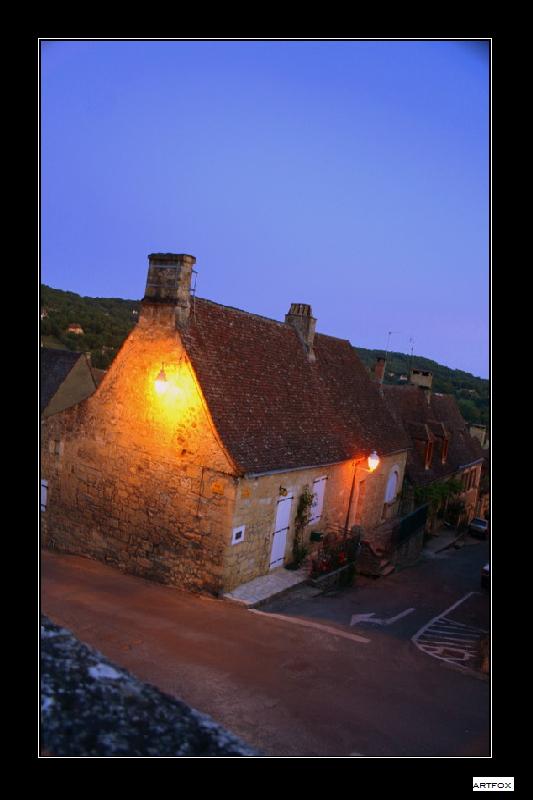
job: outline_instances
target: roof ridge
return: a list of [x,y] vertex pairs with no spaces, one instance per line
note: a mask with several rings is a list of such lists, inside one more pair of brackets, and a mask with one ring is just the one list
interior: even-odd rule
[[277,325],[286,326],[286,323],[283,321],[277,320],[252,312],[232,306],[228,305],[206,298],[196,297],[196,300],[200,300],[201,302],[205,302],[225,309],[239,312],[248,316],[257,318],[276,323]]
[[[256,313],[225,304],[206,298],[196,297],[196,299],[219,307],[225,309],[241,313],[251,317],[275,323],[276,325],[280,326],[284,329],[291,329],[285,321],[278,320]],[[315,335],[349,343],[352,347],[350,340],[317,331],[316,331]]]

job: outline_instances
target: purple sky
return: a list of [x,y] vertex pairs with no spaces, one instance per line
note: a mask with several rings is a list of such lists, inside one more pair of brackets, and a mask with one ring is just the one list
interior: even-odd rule
[[384,349],[391,329],[390,349],[409,353],[412,336],[415,353],[483,377],[488,377],[489,64],[487,43],[465,42],[290,41],[286,42],[186,42],[48,41],[41,44],[42,281],[50,286],[90,296],[142,298],[149,252],[185,252],[197,256],[197,295],[281,320],[292,302],[311,303],[318,331],[349,339],[356,346]]

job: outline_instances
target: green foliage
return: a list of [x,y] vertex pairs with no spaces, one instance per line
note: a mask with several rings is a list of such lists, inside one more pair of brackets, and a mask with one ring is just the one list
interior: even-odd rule
[[462,485],[460,481],[453,479],[446,481],[434,482],[426,486],[415,488],[415,502],[419,505],[427,503],[429,507],[430,514],[435,513],[447,500],[456,496],[462,492]]
[[451,524],[455,526],[459,526],[461,520],[466,508],[464,501],[458,498],[453,498],[448,504],[446,511],[446,515],[447,521]]
[[[41,309],[46,309],[47,315],[41,322],[41,332],[44,346],[57,346],[78,352],[91,352],[93,366],[103,369],[108,367],[138,318],[133,312],[140,312],[140,302],[116,298],[91,298],[41,285]],[[69,334],[65,331],[71,323],[78,323],[84,331],[83,335]]]
[[308,486],[305,486],[303,491],[299,498],[295,520],[295,534],[293,544],[293,561],[295,565],[300,564],[307,554],[307,549],[303,543],[303,533],[310,520],[311,514],[311,510],[314,498],[314,494],[310,490]]
[[[490,426],[490,396],[489,381],[457,369],[452,369],[427,358],[395,352],[387,353],[387,361],[384,382],[388,384],[399,384],[400,375],[409,376],[410,367],[433,372],[433,389],[435,393],[449,394],[455,396],[462,415],[467,423],[477,423]],[[355,348],[362,361],[367,368],[372,370],[376,362],[376,357],[384,355],[383,351],[360,348]]]

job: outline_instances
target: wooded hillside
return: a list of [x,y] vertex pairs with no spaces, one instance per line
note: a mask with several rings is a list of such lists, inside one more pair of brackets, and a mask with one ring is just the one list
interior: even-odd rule
[[[90,352],[93,366],[104,369],[109,366],[125,338],[136,323],[140,309],[140,301],[117,298],[91,298],[41,285],[41,314],[45,314],[41,321],[41,334],[44,347],[60,347],[79,352]],[[451,369],[424,357],[392,352],[387,357],[385,383],[399,383],[401,375],[408,376],[410,367],[431,371],[434,375],[433,387],[436,392],[455,395],[465,420],[488,425],[490,420],[490,405],[489,382],[457,369]],[[383,351],[355,347],[356,351],[369,370],[373,369],[377,357],[384,355]],[[82,327],[83,334],[70,333],[66,330],[74,323]]]
[[[390,384],[402,383],[400,376],[408,377],[411,368],[433,372],[433,391],[445,394],[450,394],[455,396],[464,419],[468,422],[489,425],[490,421],[490,400],[489,381],[457,369],[453,369],[421,356],[416,355],[412,356],[397,352],[390,352],[387,356],[384,382]],[[386,355],[383,350],[373,350],[355,347],[356,351],[367,368],[373,370],[377,357]]]

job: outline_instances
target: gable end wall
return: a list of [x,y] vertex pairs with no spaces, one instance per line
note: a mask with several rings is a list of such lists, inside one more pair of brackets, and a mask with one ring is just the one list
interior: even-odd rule
[[[42,421],[42,477],[48,481],[48,507],[42,515],[42,543],[47,547],[104,561],[125,571],[166,584],[216,594],[222,587],[222,555],[231,527],[235,494],[234,470],[217,439],[190,366],[185,358],[178,334],[162,325],[142,325],[142,319],[125,343],[96,392],[83,402]],[[163,362],[169,383],[169,393],[160,398],[153,385]]]

